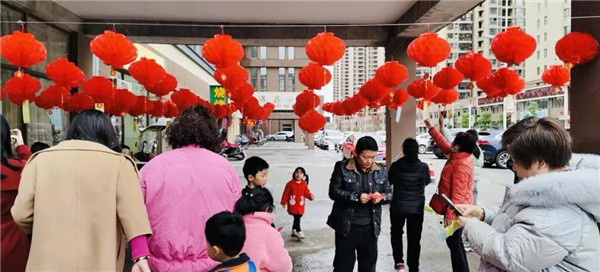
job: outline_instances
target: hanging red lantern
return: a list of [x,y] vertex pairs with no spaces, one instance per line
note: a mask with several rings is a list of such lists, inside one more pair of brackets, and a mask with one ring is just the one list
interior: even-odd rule
[[300,118],[298,123],[301,129],[302,129],[308,133],[313,133],[317,132],[326,125],[326,120],[324,116],[320,114],[315,110],[313,110],[315,109],[311,110],[306,113]]
[[[101,59],[105,64],[114,68],[120,68],[134,61],[137,57],[137,49],[132,42],[123,35],[107,29],[104,33],[97,36],[90,42],[90,49],[94,55]],[[114,69],[111,73],[114,77]]]
[[171,100],[176,104],[181,112],[188,108],[199,104],[199,97],[189,89],[182,88],[178,91],[176,91],[170,96]]
[[126,113],[133,107],[137,104],[137,96],[130,92],[126,89],[116,89],[114,93],[114,97],[112,107],[112,114],[116,116],[122,116]]
[[330,82],[332,78],[332,76],[328,69],[316,63],[310,63],[301,69],[298,76],[300,82],[304,85],[311,90],[319,90]]
[[235,89],[248,82],[248,73],[246,69],[239,65],[232,65],[227,67],[219,68],[215,71],[214,76],[215,80],[220,84],[226,89],[231,90]]
[[423,100],[430,101],[442,90],[432,82],[421,78],[414,81],[407,86],[407,90],[410,95],[416,98],[423,98]]
[[112,82],[104,77],[100,76],[94,76],[83,83],[83,89],[85,93],[92,97],[95,101],[99,101],[102,98],[103,94],[110,92],[113,88]]
[[492,74],[491,79],[492,82],[499,90],[507,95],[516,95],[524,89],[525,85],[525,80],[521,79],[516,71],[506,68],[499,68],[496,72]]
[[350,98],[346,99],[342,104],[342,110],[344,111],[345,115],[352,115],[364,108],[369,104],[369,101],[364,98],[360,93],[356,94]]
[[305,49],[307,55],[309,59],[323,66],[332,65],[337,61],[342,58],[345,52],[346,47],[344,41],[337,37],[333,33],[329,32],[321,32],[307,42]]
[[435,67],[438,63],[447,59],[451,50],[450,45],[446,40],[441,38],[435,33],[424,33],[410,43],[407,49],[407,54],[410,59],[416,62],[419,66],[428,67]]
[[94,107],[94,101],[92,97],[84,93],[75,93],[65,104],[65,110],[72,111],[80,112],[89,109],[93,109]]
[[145,96],[136,96],[136,104],[128,110],[130,115],[135,117],[141,115],[150,113],[154,107],[154,102],[149,99]]
[[399,89],[397,90],[392,92],[382,100],[382,105],[384,105],[390,108],[391,109],[397,109],[398,107],[402,107],[409,97],[408,93],[404,90],[403,89]]
[[454,89],[442,89],[439,94],[433,98],[431,102],[444,105],[449,104],[451,104],[457,101],[459,97],[459,92]]
[[376,70],[375,78],[383,85],[389,88],[393,88],[400,84],[406,80],[408,76],[408,70],[404,65],[400,64],[396,61],[387,62]]
[[131,64],[128,69],[129,72],[132,77],[137,80],[139,84],[143,85],[146,89],[151,88],[159,84],[164,80],[166,76],[166,72],[164,68],[160,65],[153,59],[149,59],[142,57],[141,59]]
[[445,67],[435,74],[433,78],[433,81],[435,85],[443,89],[451,89],[461,83],[464,78],[464,75],[456,69],[451,67]]
[[263,109],[262,114],[258,120],[264,120],[268,119],[271,114],[275,108],[275,105],[272,103],[269,102],[264,105],[263,104]]
[[62,86],[68,89],[78,87],[85,79],[85,75],[83,71],[73,63],[68,61],[66,58],[62,57],[50,63],[46,66],[46,73],[51,80],[58,86]]
[[[417,108],[423,111],[424,111],[424,106],[426,101],[424,100],[419,100],[421,101],[417,101]],[[429,103],[427,103],[427,109],[432,105]]]
[[22,74],[22,76],[20,77],[15,76],[6,81],[4,88],[8,95],[9,100],[17,105],[21,105],[25,100],[34,101],[36,92],[41,88],[40,82],[36,79],[27,74]]
[[54,107],[45,99],[41,95],[37,97],[36,97],[34,101],[36,106],[39,108],[43,109],[48,110]]
[[492,81],[492,74],[489,75],[476,81],[476,83],[478,88],[480,89],[486,94],[487,98],[501,97],[505,97],[507,95],[499,90],[497,86],[496,87]]
[[300,117],[310,110],[311,110],[318,106],[321,102],[319,96],[314,93],[313,91],[309,90],[304,90],[303,92],[296,97],[296,102],[293,107],[294,111],[295,114]]
[[179,110],[176,104],[174,103],[170,100],[168,100],[167,103],[167,110],[164,115],[167,118],[171,118],[175,117],[179,115]]
[[145,89],[149,92],[159,97],[162,97],[175,90],[177,86],[177,79],[167,72],[163,80],[159,83],[153,86],[149,86]]
[[237,88],[230,91],[228,91],[228,97],[239,105],[243,105],[254,93],[254,89],[252,85],[248,83],[245,83]]
[[390,88],[386,87],[377,80],[375,79],[370,79],[360,88],[359,93],[363,98],[367,100],[371,108],[377,108],[381,106],[381,100],[392,91]]
[[213,64],[218,68],[221,68],[229,66],[238,64],[242,60],[244,53],[242,45],[238,42],[233,39],[230,35],[221,34],[217,34],[211,39],[207,40],[204,44],[202,48],[202,54],[205,59],[209,62]]
[[44,45],[38,40],[37,40],[33,34],[19,31],[15,31],[11,34],[0,37],[0,55],[8,60],[9,64],[23,68],[28,68],[45,60],[47,56],[47,51]]
[[520,27],[509,27],[507,30],[496,35],[491,42],[491,49],[498,61],[505,62],[510,66],[519,64],[523,62],[535,52],[536,46],[535,38],[527,34],[520,29]]
[[[48,87],[40,94],[38,98],[42,100],[44,104],[49,105],[47,108],[57,107],[64,108],[65,103],[71,98],[71,94],[69,90],[64,87],[55,85],[52,85]],[[38,101],[36,98],[36,105],[38,105]]]
[[332,107],[332,103],[324,103],[322,106],[322,110],[326,112],[331,112]]
[[464,76],[472,81],[476,81],[490,74],[492,69],[491,62],[480,54],[470,51],[458,58],[455,64],[455,68],[464,75]]
[[559,88],[566,84],[570,79],[570,69],[565,67],[561,65],[553,65],[548,69],[543,72],[542,77],[543,82],[550,84],[554,87],[558,87]]
[[0,87],[0,101],[3,101],[6,95],[6,93],[3,87]]
[[160,99],[156,101],[153,101],[153,107],[150,113],[153,117],[163,117],[165,114],[168,108],[168,107],[167,103],[165,99]]
[[215,105],[214,108],[214,114],[215,118],[219,119],[222,118],[226,117],[228,112],[228,107],[225,105]]
[[558,41],[555,46],[555,51],[558,57],[569,67],[576,65],[583,64],[588,62],[596,57],[598,53],[598,42],[590,34],[578,32],[572,32],[567,34]]

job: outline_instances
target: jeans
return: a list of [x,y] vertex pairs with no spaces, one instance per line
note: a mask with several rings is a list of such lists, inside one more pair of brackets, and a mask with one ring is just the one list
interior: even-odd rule
[[462,238],[462,229],[459,229],[454,232],[454,234],[446,239],[447,246],[450,250],[451,256],[452,268],[453,272],[469,272],[469,268],[468,261],[467,257]]
[[302,215],[296,214],[291,215],[294,217],[293,226],[293,228],[292,229],[297,231],[298,232],[302,231],[301,230],[300,224]]
[[375,272],[378,254],[378,250],[377,245],[378,239],[375,237],[373,228],[371,227],[356,229],[353,224],[347,237],[343,236],[337,231],[335,235],[335,247],[336,245],[333,267],[334,265],[334,272],[352,272],[354,269],[355,262],[358,258],[358,272]]
[[420,244],[424,214],[406,214],[390,212],[391,222],[391,243],[393,251],[394,260],[394,264],[404,263],[403,248],[403,240],[402,240],[404,232],[403,229],[406,222],[407,225],[407,240],[408,244],[407,255],[407,264],[410,272],[419,271],[419,262],[421,246]]

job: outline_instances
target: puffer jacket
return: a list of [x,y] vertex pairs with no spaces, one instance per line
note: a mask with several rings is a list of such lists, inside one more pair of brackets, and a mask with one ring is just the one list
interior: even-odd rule
[[[440,181],[438,185],[438,193],[444,194],[450,198],[453,203],[458,204],[473,204],[474,200],[473,193],[474,180],[473,159],[472,155],[464,152],[454,153],[451,152],[451,145],[437,129],[432,128],[428,131],[437,145],[441,149],[444,154],[448,154],[448,159],[442,171]],[[445,214],[445,219],[449,220],[453,220],[457,218],[454,212],[450,209],[448,209]]]
[[515,185],[508,187],[504,202],[499,210],[485,209],[485,222],[474,220],[468,222],[463,231],[472,247],[482,258],[480,271],[600,271],[600,232],[597,225],[600,220],[600,173],[598,169],[600,159],[596,158],[595,170],[592,160],[585,163],[586,167],[575,168],[583,161],[578,160],[571,164],[571,171],[542,174],[526,179]]
[[393,185],[393,198],[390,207],[391,212],[407,214],[423,214],[424,210],[425,198],[424,194],[425,188],[431,181],[428,165],[418,160],[414,161],[410,161],[406,158],[401,158],[392,164],[388,173],[390,185]]
[[[361,173],[358,168],[354,159],[344,160],[336,163],[330,182],[329,189],[329,195],[330,199],[334,200],[332,211],[328,218],[327,223],[331,228],[345,236],[349,235],[354,213],[354,208],[358,207],[359,205],[372,205],[373,209],[371,213],[373,220],[373,226],[375,238],[379,236],[381,229],[381,205],[389,203],[393,195],[388,182],[388,175],[386,169],[380,164],[374,163],[369,171],[367,179],[369,180],[370,188],[369,192],[362,192],[360,188]],[[373,193],[378,192],[385,198],[378,204],[371,204],[371,202],[364,204],[360,203],[360,195],[363,193]]]

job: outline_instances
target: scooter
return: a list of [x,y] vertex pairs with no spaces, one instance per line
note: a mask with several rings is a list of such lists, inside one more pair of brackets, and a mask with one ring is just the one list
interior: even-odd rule
[[243,160],[247,157],[246,156],[244,149],[239,145],[231,143],[224,141],[221,145],[221,150],[218,155],[221,155],[228,159],[232,159]]

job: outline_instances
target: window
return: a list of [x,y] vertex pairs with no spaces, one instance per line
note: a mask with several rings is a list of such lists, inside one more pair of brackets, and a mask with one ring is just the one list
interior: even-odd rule
[[267,58],[267,48],[265,46],[261,46],[260,49],[260,59],[264,59],[263,60]]
[[538,49],[537,54],[537,58],[539,61],[540,57],[540,52]]
[[295,91],[295,68],[288,68],[288,79],[287,90],[291,92]]
[[537,43],[539,44],[540,42],[540,35],[537,35],[536,38]]
[[280,60],[284,60],[285,58],[285,47],[281,46],[278,48],[279,52],[279,57],[278,59]]
[[546,9],[548,8],[548,0],[544,0],[544,4]]
[[523,9],[521,8],[517,8],[514,10],[516,10],[516,14],[517,16],[521,16],[525,15],[523,13]]
[[538,75],[542,74],[540,72],[540,67],[537,67],[537,75]]
[[544,35],[544,41],[547,41],[547,32],[545,32]]
[[537,26],[539,29],[540,25],[540,19],[537,19]]
[[518,5],[523,5],[523,0],[517,0],[516,3]]
[[564,20],[570,20],[571,14],[571,9],[565,9],[564,12]]
[[250,47],[250,56],[251,54],[250,58],[253,59],[257,59],[257,47],[253,46],[254,47]]
[[258,74],[258,68],[254,67],[250,68],[250,77],[252,86],[256,89],[258,88],[257,82]]
[[453,33],[449,33],[448,35],[448,39],[452,39],[453,37]]
[[496,4],[497,2],[497,0],[490,0],[491,5],[492,4]]
[[285,91],[285,68],[279,68],[279,91]]
[[493,15],[497,15],[498,13],[498,9],[496,8],[491,8],[490,10],[490,14]]
[[291,60],[295,59],[295,48],[293,47],[287,47],[288,54],[288,58],[286,59]]
[[564,29],[564,33],[565,35],[571,32],[571,26],[565,26]]
[[522,27],[526,26],[525,25],[525,21],[521,18],[517,18],[516,21],[516,25]]
[[548,17],[546,16],[544,16],[544,25],[547,25],[548,21]]
[[497,34],[498,33],[498,29],[494,28],[490,29],[490,34],[493,36]]
[[266,91],[267,89],[267,68],[265,67],[261,67],[260,70],[260,90],[262,91]]
[[544,49],[544,57],[547,57],[547,49]]

